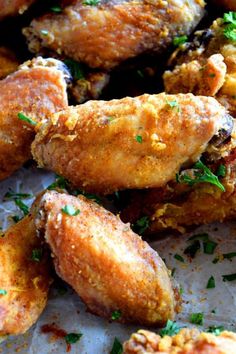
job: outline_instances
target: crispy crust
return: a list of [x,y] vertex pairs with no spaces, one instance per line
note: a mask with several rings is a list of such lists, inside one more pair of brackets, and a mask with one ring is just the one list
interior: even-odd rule
[[0,47],[0,79],[2,79],[4,78],[11,73],[17,70],[17,68],[19,65],[20,64],[15,55],[11,50],[5,47]]
[[[175,299],[167,269],[157,253],[145,242],[138,236],[132,232],[129,226],[122,223],[119,218],[107,211],[97,204],[81,196],[77,198],[66,194],[60,194],[56,192],[47,192],[43,197],[40,204],[36,225],[39,231],[45,234],[46,241],[50,246],[53,256],[55,267],[58,275],[71,285],[80,296],[87,306],[89,310],[95,314],[111,319],[113,311],[121,310],[120,322],[131,322],[149,325],[160,325],[165,323],[167,319],[174,317]],[[67,205],[73,206],[75,210],[80,210],[79,216],[67,216],[61,209]]]
[[6,0],[0,0],[0,20],[1,20],[6,17],[10,16],[14,16],[18,14],[21,14],[27,10],[27,8],[36,0],[10,0],[12,1]]

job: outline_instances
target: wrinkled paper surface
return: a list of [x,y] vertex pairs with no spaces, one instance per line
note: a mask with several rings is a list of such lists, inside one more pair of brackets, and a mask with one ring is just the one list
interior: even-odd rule
[[[199,312],[204,313],[204,324],[202,328],[207,328],[211,325],[223,325],[225,329],[236,330],[236,322],[235,318],[236,308],[236,281],[228,282],[222,282],[222,275],[236,273],[236,258],[220,261],[216,264],[212,263],[213,259],[219,254],[231,252],[236,252],[236,223],[231,222],[223,225],[216,224],[197,228],[190,234],[183,236],[176,236],[170,235],[165,238],[151,242],[151,246],[156,249],[171,270],[175,269],[174,277],[183,290],[183,303],[182,312],[175,318],[180,326],[189,326],[189,314]],[[56,289],[52,289],[47,307],[36,324],[27,334],[17,337],[10,337],[0,345],[0,353],[8,354],[17,353],[37,354],[66,353],[65,340],[53,340],[51,334],[41,334],[41,325],[54,323],[68,332],[78,332],[84,334],[79,342],[72,345],[70,354],[96,354],[109,353],[115,337],[122,341],[129,338],[130,334],[140,327],[122,325],[110,322],[88,313],[77,295],[69,287],[65,295],[60,295]],[[3,230],[12,223],[11,215],[22,215],[13,201],[3,201],[3,197],[10,187],[14,192],[36,194],[44,189],[55,180],[54,174],[39,170],[34,167],[23,168],[10,178],[0,183],[0,225]],[[206,231],[212,240],[218,243],[217,247],[213,255],[205,255],[202,248],[191,262],[182,252],[190,244],[189,237]],[[212,275],[215,279],[216,285],[215,289],[206,289],[207,282]],[[173,258],[176,253],[184,258],[185,262],[183,263]],[[27,205],[31,204],[34,198],[23,200]]]

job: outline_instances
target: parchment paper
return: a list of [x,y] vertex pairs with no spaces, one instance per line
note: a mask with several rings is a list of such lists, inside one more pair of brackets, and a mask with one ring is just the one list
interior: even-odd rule
[[[189,317],[191,313],[204,312],[204,324],[202,328],[207,328],[211,325],[222,325],[227,329],[236,330],[235,314],[236,310],[236,281],[228,282],[222,282],[222,275],[236,273],[236,257],[230,261],[226,259],[215,264],[211,261],[219,254],[230,252],[236,252],[236,223],[231,222],[223,225],[217,224],[197,228],[190,234],[183,236],[176,236],[170,235],[165,238],[151,242],[151,246],[164,258],[169,269],[175,269],[174,277],[183,289],[183,308],[181,313],[177,316],[176,320],[180,326],[189,326]],[[25,335],[17,337],[10,337],[0,345],[0,353],[8,354],[17,353],[37,354],[66,353],[66,346],[64,340],[52,340],[52,335],[41,334],[41,325],[53,323],[69,332],[79,332],[83,334],[81,340],[72,346],[71,354],[95,354],[109,353],[115,337],[122,341],[128,338],[132,332],[141,327],[121,325],[107,321],[88,313],[77,295],[69,287],[65,295],[60,295],[56,289],[52,289],[47,307],[35,326]],[[54,174],[39,170],[34,167],[23,168],[10,178],[0,183],[0,225],[4,230],[12,221],[10,215],[22,214],[12,201],[3,201],[3,197],[10,188],[16,192],[36,194],[45,188],[55,180]],[[183,255],[183,251],[189,244],[188,237],[207,231],[207,233],[218,245],[213,255],[204,254],[202,248],[197,254],[191,263],[187,256]],[[214,276],[216,284],[216,289],[205,289],[210,276]],[[183,263],[173,258],[176,253],[184,258],[185,262]],[[33,198],[23,201],[28,205],[32,204]]]

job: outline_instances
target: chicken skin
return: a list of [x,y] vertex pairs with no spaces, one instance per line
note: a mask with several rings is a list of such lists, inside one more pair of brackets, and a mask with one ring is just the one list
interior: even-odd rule
[[[30,146],[35,134],[33,125],[45,118],[51,113],[58,111],[67,107],[67,101],[66,84],[63,72],[60,68],[62,63],[53,59],[46,59],[38,58],[25,63],[20,66],[18,70],[0,82],[0,176],[0,180],[10,176],[13,172],[19,168],[31,157]],[[19,119],[18,114],[23,113],[23,116],[30,117],[32,124],[24,120]]]
[[106,101],[90,101],[82,105],[71,107],[50,117],[47,123],[40,128],[32,147],[32,153],[40,167],[45,167],[68,179],[75,187],[85,191],[106,194],[122,189],[156,187],[162,186],[175,177],[181,166],[196,161],[206,148],[213,137],[218,135],[222,129],[226,131],[232,124],[232,120],[223,107],[213,98],[201,97],[196,97],[191,94],[185,95],[167,95],[163,93],[158,95],[144,95],[133,98],[128,97],[118,100]]
[[52,281],[51,277],[49,273],[50,269],[49,256],[43,249],[40,238],[36,234],[36,230],[33,216],[27,216],[6,231],[3,237],[0,237],[0,255],[1,259],[0,266],[0,332],[0,336],[23,334],[35,323],[46,305],[49,288]]
[[197,95],[213,96],[228,109],[231,114],[236,117],[236,48],[235,41],[226,37],[225,32],[227,24],[221,19],[217,19],[208,30],[200,31],[196,32],[194,39],[192,43],[186,43],[176,50],[170,59],[168,64],[173,68],[165,72],[163,77],[166,92],[173,94],[178,93],[184,93],[191,92]]
[[51,191],[43,196],[38,208],[38,215],[36,219],[36,226],[39,232],[43,234],[52,251],[55,268],[59,276],[73,287],[85,303],[91,312],[105,318],[112,319],[114,313],[119,313],[116,317],[120,322],[128,322],[141,323],[147,325],[162,325],[170,318],[174,317],[176,303],[168,272],[162,260],[154,250],[136,234],[132,232],[128,224],[123,224],[120,219],[92,201],[82,196],[76,197]]
[[12,1],[6,0],[0,0],[0,20],[1,20],[6,17],[10,16],[14,16],[18,14],[21,14],[27,10],[27,8],[36,0],[10,0]]
[[224,331],[217,336],[211,333],[200,332],[196,329],[190,329],[184,328],[177,334],[172,337],[168,336],[161,337],[160,335],[146,330],[140,330],[136,333],[134,333],[128,341],[124,343],[124,354],[200,354],[236,354],[236,334],[232,332]]
[[11,73],[17,70],[18,67],[20,63],[19,62],[12,51],[9,49],[5,47],[0,47],[0,79],[2,79],[4,78]]
[[154,234],[168,230],[176,231],[182,233],[186,232],[190,226],[205,224],[218,221],[222,222],[228,219],[232,219],[236,217],[236,136],[234,131],[230,141],[221,145],[217,148],[214,147],[206,152],[207,165],[216,176],[220,165],[223,170],[223,174],[219,178],[224,190],[215,185],[206,182],[198,183],[192,185],[178,183],[175,179],[162,188],[156,189],[151,189],[141,192],[137,191],[133,191],[128,204],[121,214],[121,219],[126,222],[130,222],[136,225],[138,220],[144,217],[148,220],[147,224],[148,228],[144,232],[148,234]]
[[91,68],[111,69],[127,59],[135,57],[140,54],[153,52],[159,53],[165,49],[172,41],[175,36],[191,33],[202,17],[204,13],[204,6],[205,4],[203,0],[171,0],[166,1],[160,0],[153,1],[147,0],[111,1],[107,2],[104,0],[100,1],[95,5],[90,5],[88,1],[77,0],[73,2],[71,6],[66,7],[61,14],[48,14],[38,19],[33,20],[30,26],[23,31],[28,40],[30,51],[38,53],[45,47],[58,53],[63,54],[75,60],[84,62]]

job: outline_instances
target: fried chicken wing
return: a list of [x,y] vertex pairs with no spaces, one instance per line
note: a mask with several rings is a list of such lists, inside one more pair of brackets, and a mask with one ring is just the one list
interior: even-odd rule
[[225,32],[226,25],[223,19],[217,19],[208,30],[201,31],[197,31],[192,43],[186,43],[174,52],[169,62],[172,69],[165,72],[163,77],[166,92],[174,94],[191,92],[197,95],[215,96],[216,99],[227,108],[234,117],[236,117],[236,98],[235,94],[236,88],[236,46],[234,41],[227,38]]
[[202,97],[196,97],[192,95],[182,95],[168,96],[163,93],[158,95],[144,95],[134,98],[127,97],[121,100],[103,101],[90,101],[82,105],[71,107],[52,116],[48,123],[41,127],[32,146],[33,155],[40,166],[52,170],[68,179],[74,186],[83,190],[98,193],[110,193],[120,189],[156,187],[165,185],[169,180],[173,179],[182,165],[196,161],[208,145],[211,139],[227,126],[232,124],[232,120],[227,114],[224,108],[212,98]]
[[168,272],[163,262],[155,251],[137,235],[133,233],[128,224],[123,224],[120,219],[92,201],[82,196],[76,197],[51,191],[43,195],[38,211],[38,216],[36,220],[36,228],[45,235],[46,242],[50,245],[56,270],[59,276],[71,285],[80,296],[92,313],[111,319],[115,310],[121,315],[117,317],[120,322],[135,322],[150,325],[159,325],[165,323],[168,318],[173,318],[176,304]]
[[160,53],[164,49],[171,43],[174,37],[179,35],[188,34],[192,31],[200,20],[204,13],[204,6],[205,4],[203,0],[190,0],[187,2],[183,0],[170,0],[166,1],[158,0],[154,1],[148,0],[111,1],[107,2],[103,0],[94,6],[90,6],[89,1],[76,0],[72,5],[65,8],[61,14],[48,14],[38,19],[33,20],[30,26],[23,31],[27,38],[29,43],[29,49],[33,52],[40,52],[41,48],[45,47],[67,56],[75,60],[84,62],[89,66],[93,68],[111,69],[122,62],[143,53],[152,52]]
[[0,79],[2,79],[4,78],[11,73],[17,70],[17,69],[19,65],[20,64],[15,55],[11,50],[5,47],[0,47]]
[[39,122],[50,114],[67,107],[67,101],[66,84],[63,73],[60,69],[61,62],[53,59],[46,59],[38,58],[23,64],[19,67],[19,70],[0,81],[0,176],[0,180],[7,177],[20,167],[31,157],[30,146],[35,134],[34,129],[34,125],[18,118],[18,113],[22,113],[26,116],[30,117],[34,122]]
[[28,8],[35,0],[10,0],[12,1],[6,0],[0,0],[0,20],[1,20],[6,17],[10,16],[14,16],[18,14],[21,14],[27,10]]
[[[0,301],[0,336],[21,334],[27,331],[37,320],[46,305],[49,288],[52,281],[50,274],[50,270],[49,255],[43,249],[40,238],[36,234],[36,230],[33,216],[27,216],[6,231],[3,237],[0,237],[0,286],[1,290]],[[38,259],[32,260],[33,252],[38,252]]]
[[186,329],[181,330],[180,332],[172,337],[168,336],[161,337],[160,335],[146,330],[140,330],[132,335],[130,339],[124,343],[124,354],[175,354],[236,354],[236,334],[228,331],[224,331],[217,336],[211,333],[200,332],[196,329]]

